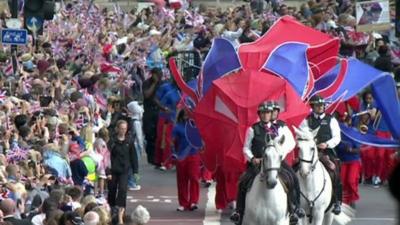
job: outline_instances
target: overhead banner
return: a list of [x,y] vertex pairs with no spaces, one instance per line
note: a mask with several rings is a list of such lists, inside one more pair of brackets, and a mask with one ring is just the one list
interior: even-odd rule
[[378,31],[382,31],[387,30],[391,28],[389,0],[375,0],[371,1],[356,1],[356,13],[357,27],[357,31],[361,32]]

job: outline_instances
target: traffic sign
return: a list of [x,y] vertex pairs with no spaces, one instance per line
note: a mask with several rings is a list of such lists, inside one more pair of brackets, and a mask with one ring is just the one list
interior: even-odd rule
[[28,17],[26,23],[27,28],[31,31],[34,32],[39,31],[43,24],[43,19],[39,17]]
[[19,45],[26,45],[27,41],[27,30],[23,29],[2,29],[1,32],[1,40],[2,44]]
[[20,29],[22,25],[21,21],[20,20],[15,18],[11,18],[11,19],[6,20],[6,24],[7,28],[18,29]]

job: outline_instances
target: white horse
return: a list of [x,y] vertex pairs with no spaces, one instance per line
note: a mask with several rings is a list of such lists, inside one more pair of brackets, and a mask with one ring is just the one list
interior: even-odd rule
[[256,177],[249,192],[246,197],[246,206],[242,225],[289,225],[289,218],[287,202],[287,195],[281,182],[278,176],[278,172],[281,166],[282,156],[279,152],[279,141],[275,140],[268,143],[265,149],[261,166],[261,172]]
[[328,172],[324,166],[319,160],[318,150],[315,142],[313,133],[309,131],[300,130],[294,127],[296,133],[299,150],[300,169],[297,173],[301,191],[301,206],[306,212],[306,216],[299,222],[303,225],[311,224],[312,225],[331,225],[334,220],[340,224],[346,224],[350,222],[354,213],[350,208],[343,205],[342,209],[342,213],[336,216],[331,212],[332,206],[330,207],[332,196],[332,181]]

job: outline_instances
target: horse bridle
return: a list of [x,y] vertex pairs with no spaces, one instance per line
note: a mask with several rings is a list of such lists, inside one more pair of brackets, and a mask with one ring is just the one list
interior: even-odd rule
[[[276,167],[266,168],[264,166],[264,162],[266,157],[264,155],[262,163],[262,171],[266,173],[266,172],[275,171],[275,170],[278,171],[280,170],[280,167]],[[265,149],[272,147],[276,147],[275,146],[271,144],[267,144],[265,147]],[[264,176],[267,176],[265,173]]]
[[[299,157],[300,162],[302,162],[312,164],[311,169],[311,171],[314,171],[317,163],[319,161],[317,160],[316,159],[314,163],[314,161],[316,153],[316,148],[312,148],[312,156],[311,160],[307,160]],[[299,141],[308,141],[305,139],[296,139]]]

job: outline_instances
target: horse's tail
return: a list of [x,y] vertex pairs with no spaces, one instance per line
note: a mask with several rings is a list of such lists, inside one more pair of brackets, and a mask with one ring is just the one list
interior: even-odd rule
[[355,214],[355,210],[348,205],[343,203],[342,206],[342,210],[340,214],[338,215],[334,215],[334,219],[337,223],[341,225],[345,225],[351,222],[352,218],[354,218]]

